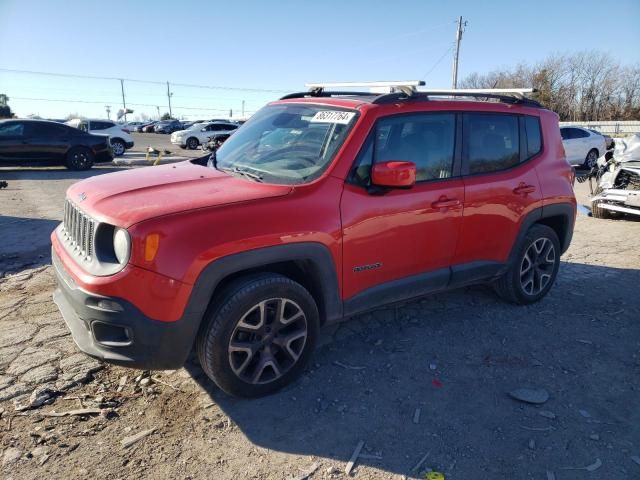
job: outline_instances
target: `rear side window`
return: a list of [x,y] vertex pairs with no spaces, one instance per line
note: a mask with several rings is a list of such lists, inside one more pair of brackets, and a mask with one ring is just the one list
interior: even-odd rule
[[5,138],[14,137],[18,137],[23,136],[24,132],[24,123],[12,123],[10,124],[0,124],[0,138],[5,137]]
[[518,117],[514,115],[470,113],[464,115],[464,123],[463,127],[468,174],[476,174],[492,172],[509,168],[518,164],[520,160],[520,142]]
[[111,128],[115,124],[109,123],[111,122],[97,121],[91,121],[91,130],[103,130]]
[[542,143],[540,123],[538,117],[526,116],[525,115],[524,120],[527,142],[527,153],[526,157],[527,159],[532,157],[539,153],[542,149]]

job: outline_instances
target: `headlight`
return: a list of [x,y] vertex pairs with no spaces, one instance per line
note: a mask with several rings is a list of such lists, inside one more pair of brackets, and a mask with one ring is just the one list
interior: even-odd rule
[[116,228],[113,237],[113,246],[115,255],[119,263],[123,265],[127,263],[129,259],[131,248],[131,244],[130,237],[126,229]]

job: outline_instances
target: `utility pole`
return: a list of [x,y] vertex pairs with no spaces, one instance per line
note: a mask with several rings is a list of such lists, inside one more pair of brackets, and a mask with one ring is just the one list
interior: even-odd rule
[[452,70],[452,88],[457,89],[458,67],[460,45],[464,28],[467,24],[467,20],[463,22],[463,18],[461,15],[458,19],[458,25],[456,33],[456,44]]
[[244,119],[245,115],[245,100],[242,100],[242,110],[241,108],[242,114],[242,119]]
[[170,118],[173,118],[172,114],[171,99],[171,98],[173,94],[174,93],[170,92],[170,85],[168,81],[167,82],[167,92],[168,100],[169,112]]
[[110,116],[111,106],[109,105],[105,105],[105,109],[107,114],[108,119],[110,120]]
[[123,106],[124,114],[124,121],[127,122],[127,110],[125,98],[124,85],[124,80],[122,79],[120,80],[121,84],[121,89]]

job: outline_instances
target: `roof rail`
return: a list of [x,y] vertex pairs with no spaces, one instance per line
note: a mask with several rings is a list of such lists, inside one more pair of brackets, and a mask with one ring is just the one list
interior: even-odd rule
[[411,96],[417,92],[416,87],[425,85],[425,82],[420,80],[411,80],[407,81],[385,81],[363,82],[340,82],[318,83],[308,83],[304,86],[310,90],[307,92],[298,92],[287,95],[281,98],[282,99],[309,97],[350,96],[364,96],[381,95],[373,91],[364,92],[346,91],[340,91],[324,92],[328,88],[355,88],[388,89],[388,92],[398,92],[402,93],[406,96]]
[[[451,89],[423,90],[417,91],[413,98],[421,98],[427,100],[432,96],[457,97],[487,98],[496,99],[505,103],[518,104],[522,104],[542,108],[541,104],[525,96],[525,94],[538,92],[532,88],[515,88],[513,89]],[[403,95],[396,93],[390,93],[392,94],[382,95],[373,100],[374,104],[392,103],[393,102],[406,99]]]

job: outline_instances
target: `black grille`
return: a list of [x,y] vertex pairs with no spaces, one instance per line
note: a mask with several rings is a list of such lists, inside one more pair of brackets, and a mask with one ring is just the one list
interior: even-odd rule
[[95,227],[95,221],[90,217],[82,212],[80,209],[67,199],[64,206],[64,216],[63,220],[64,232],[69,247],[73,252],[78,254],[87,259],[91,258],[93,251],[93,239]]

